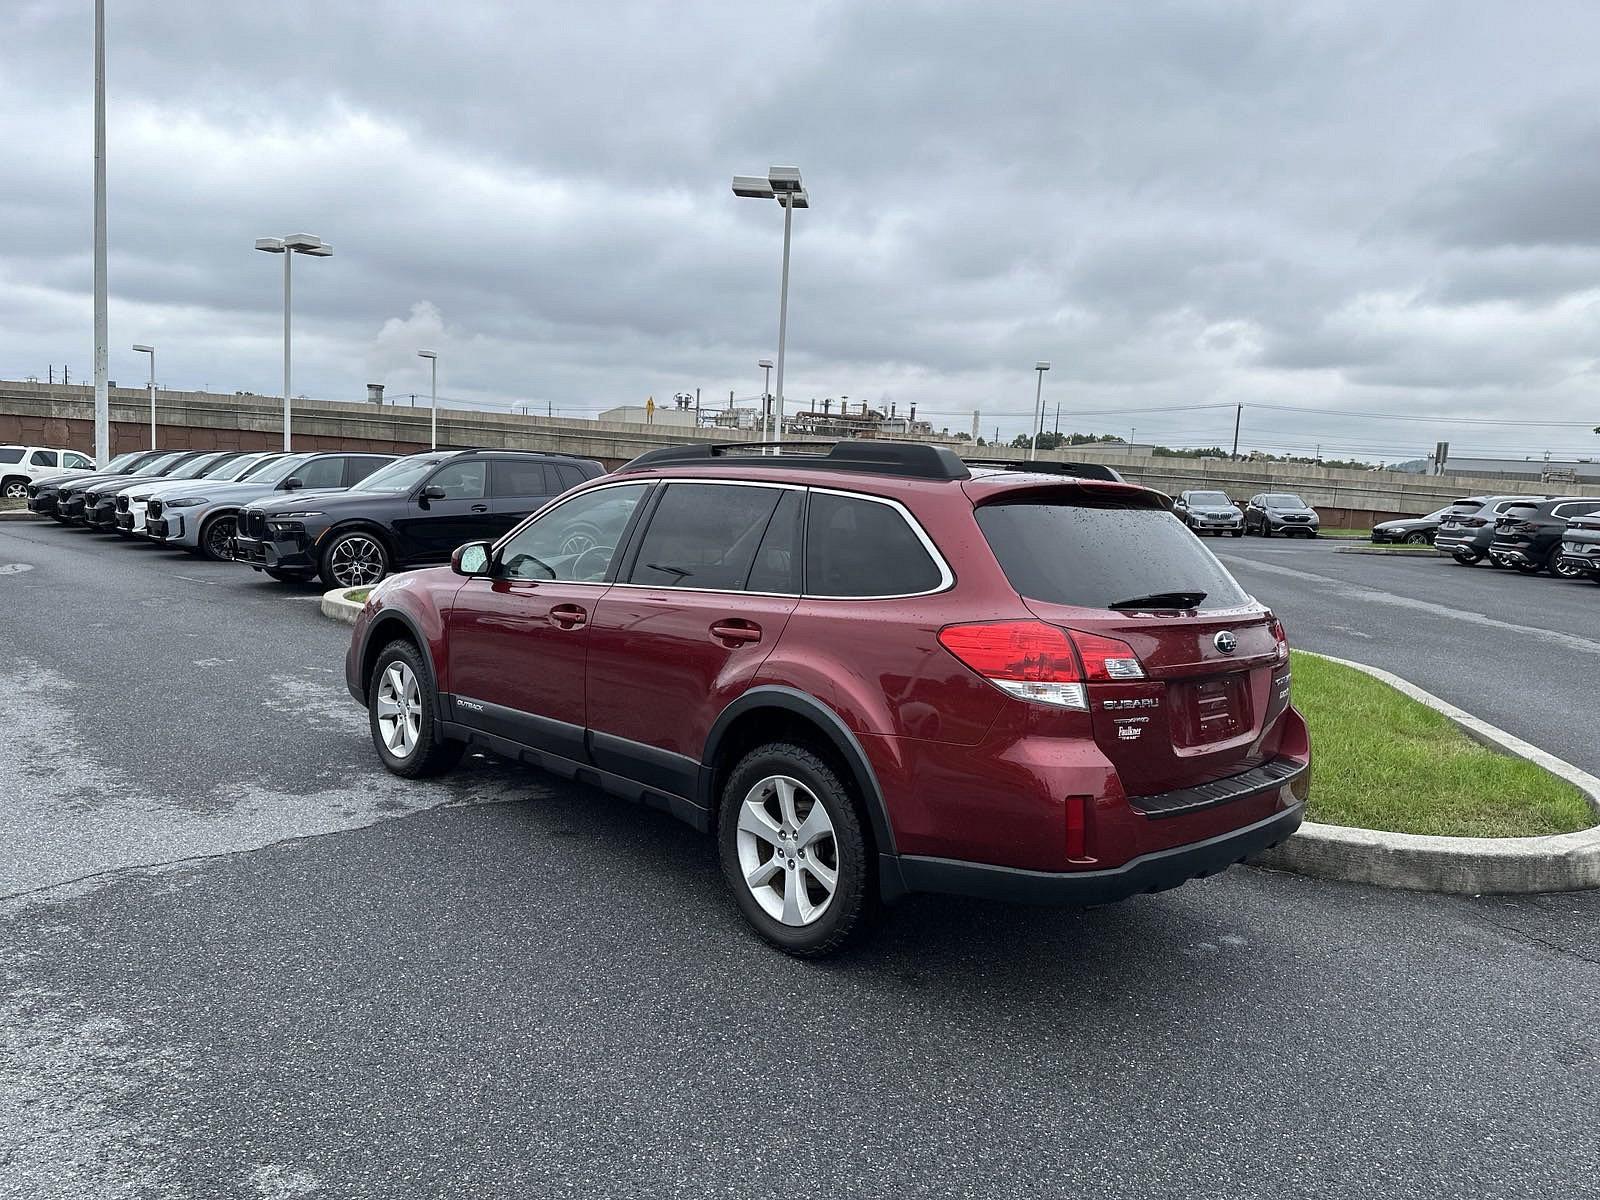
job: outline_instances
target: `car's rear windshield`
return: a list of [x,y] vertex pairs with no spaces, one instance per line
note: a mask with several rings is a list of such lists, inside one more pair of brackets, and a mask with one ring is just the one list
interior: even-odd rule
[[1281,508],[1302,508],[1307,507],[1299,496],[1292,494],[1267,494],[1264,499],[1267,506]]
[[1177,518],[1163,508],[1119,503],[1016,502],[989,503],[976,510],[977,522],[1012,586],[1024,597],[1051,603],[1103,609],[1148,597],[1203,592],[1203,598],[1194,603],[1153,604],[1149,607],[1229,608],[1247,603],[1249,598],[1213,554]]
[[1228,506],[1232,503],[1225,494],[1220,492],[1192,492],[1189,496],[1189,504],[1194,505]]
[[407,491],[448,457],[432,455],[401,458],[377,470],[349,490],[353,492],[374,492],[395,493]]

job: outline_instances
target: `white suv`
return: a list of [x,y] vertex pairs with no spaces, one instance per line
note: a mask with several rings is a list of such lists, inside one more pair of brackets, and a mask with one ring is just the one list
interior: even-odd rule
[[68,449],[32,446],[0,445],[0,500],[26,500],[28,484],[47,477],[81,475],[93,471],[95,463],[89,456]]

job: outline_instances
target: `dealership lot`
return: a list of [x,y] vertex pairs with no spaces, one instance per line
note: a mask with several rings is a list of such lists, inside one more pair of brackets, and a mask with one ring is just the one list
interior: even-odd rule
[[[884,932],[835,962],[808,965],[773,954],[749,936],[725,899],[708,843],[668,817],[484,759],[428,785],[394,780],[379,767],[339,672],[347,631],[317,614],[315,588],[287,589],[252,572],[52,525],[0,524],[0,598],[13,639],[0,666],[8,754],[0,757],[0,960],[7,965],[0,1043],[0,1196],[84,1195],[92,1180],[210,1195],[748,1194],[759,1189],[830,1194],[1373,1195],[1581,1195],[1599,1166],[1589,1115],[1600,1092],[1593,998],[1600,986],[1600,897],[1475,900],[1361,890],[1247,869],[1093,913],[1038,911],[919,896],[897,909]],[[1288,620],[1295,644],[1385,666],[1592,771],[1600,765],[1584,726],[1600,588],[1437,562],[1335,554],[1328,543],[1208,542],[1244,584]]]

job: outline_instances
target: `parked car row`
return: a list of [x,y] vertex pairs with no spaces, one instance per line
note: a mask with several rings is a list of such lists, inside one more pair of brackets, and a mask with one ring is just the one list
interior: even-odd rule
[[1600,497],[1507,495],[1464,497],[1444,511],[1432,544],[1464,567],[1484,562],[1528,574],[1548,573],[1564,579],[1588,578],[1600,584]]
[[455,546],[475,538],[497,536],[562,491],[605,472],[599,462],[565,455],[509,450],[443,450],[403,456],[338,452],[147,451],[118,455],[101,472],[75,471],[38,479],[27,485],[28,508],[58,521],[152,541],[218,561],[239,560],[277,579],[306,581],[319,576],[328,587],[371,585],[397,569],[446,562]]
[[1199,535],[1240,537],[1251,532],[1268,538],[1275,535],[1317,537],[1320,526],[1320,515],[1297,495],[1290,493],[1261,493],[1251,497],[1242,509],[1222,491],[1208,490],[1182,491],[1174,502],[1174,513]]

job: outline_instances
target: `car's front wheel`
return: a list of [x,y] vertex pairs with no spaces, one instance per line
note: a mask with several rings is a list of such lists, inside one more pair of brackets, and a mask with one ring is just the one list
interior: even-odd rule
[[209,519],[200,530],[198,542],[201,555],[213,561],[231,561],[233,557],[233,545],[237,532],[237,518],[235,514],[222,514]]
[[834,952],[862,927],[870,909],[867,848],[859,819],[844,783],[833,767],[807,748],[787,743],[771,743],[749,752],[732,771],[723,790],[719,814],[719,852],[723,870],[740,912],[765,940],[788,953],[802,957],[819,957]]
[[1584,574],[1582,568],[1571,565],[1563,558],[1561,548],[1558,544],[1552,551],[1548,560],[1548,565],[1550,572],[1561,579],[1576,580]]
[[398,639],[385,646],[378,655],[367,684],[370,736],[384,766],[392,773],[413,779],[438,774],[453,767],[463,755],[465,744],[440,737],[434,715],[435,693],[431,672],[415,644]]
[[23,500],[27,498],[28,479],[13,476],[4,480],[3,484],[0,484],[0,496],[8,500]]
[[377,583],[389,573],[391,566],[387,549],[377,535],[361,530],[354,530],[335,536],[325,549],[321,561],[320,576],[329,588],[370,586]]
[[1416,545],[1424,545],[1430,543],[1430,536],[1424,531],[1416,531],[1406,535],[1404,539],[1405,544]]

